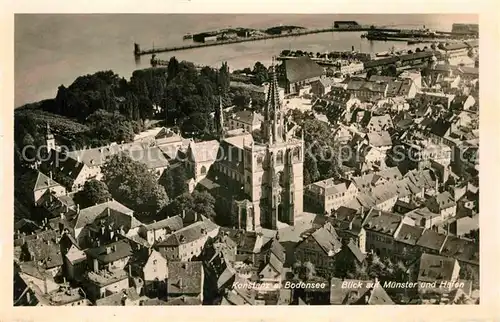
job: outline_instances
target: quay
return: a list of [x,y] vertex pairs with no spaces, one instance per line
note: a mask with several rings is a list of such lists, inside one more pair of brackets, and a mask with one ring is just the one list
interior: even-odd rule
[[295,37],[313,34],[332,32],[361,32],[370,30],[374,30],[382,32],[397,32],[401,30],[397,29],[392,29],[380,28],[374,29],[369,26],[355,26],[357,27],[337,28],[331,28],[309,29],[275,35],[270,35],[250,37],[241,37],[241,38],[201,43],[196,43],[170,47],[165,47],[142,50],[139,44],[135,43],[134,46],[134,55],[137,57],[144,55],[185,50],[207,47],[241,43],[289,37]]

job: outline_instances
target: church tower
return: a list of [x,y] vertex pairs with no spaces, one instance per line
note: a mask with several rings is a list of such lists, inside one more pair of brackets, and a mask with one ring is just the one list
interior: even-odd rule
[[245,146],[245,156],[244,160],[245,178],[244,190],[253,206],[251,211],[253,225],[252,229],[257,231],[260,227],[274,230],[279,228],[279,222],[289,225],[294,225],[303,212],[303,172],[304,144],[303,139],[294,135],[298,127],[294,126],[289,132],[287,129],[285,117],[279,95],[279,90],[273,61],[270,71],[270,81],[267,102],[264,109],[264,119],[261,126],[261,142],[255,141],[249,146]]
[[272,144],[284,141],[284,114],[279,96],[279,92],[275,68],[273,58],[273,64],[271,65],[269,74],[271,79],[268,90],[267,101],[264,111],[264,120],[261,125],[262,137],[265,143]]
[[56,147],[54,135],[51,132],[49,124],[47,122],[46,129],[46,147],[48,152],[50,152],[52,150],[56,150]]

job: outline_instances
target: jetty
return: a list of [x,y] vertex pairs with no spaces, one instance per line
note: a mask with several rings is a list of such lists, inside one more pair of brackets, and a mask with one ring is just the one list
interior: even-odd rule
[[248,42],[260,41],[264,40],[291,37],[296,37],[314,34],[333,32],[361,32],[371,30],[377,30],[381,32],[386,31],[398,31],[398,29],[384,29],[386,28],[374,29],[369,26],[364,26],[360,25],[355,27],[335,28],[336,27],[313,29],[308,29],[279,34],[245,37],[240,37],[233,39],[224,40],[201,43],[196,43],[176,46],[168,47],[162,47],[142,50],[139,44],[135,43],[134,46],[134,55],[137,57],[144,55],[148,55],[167,52],[186,50],[207,47],[218,46]]

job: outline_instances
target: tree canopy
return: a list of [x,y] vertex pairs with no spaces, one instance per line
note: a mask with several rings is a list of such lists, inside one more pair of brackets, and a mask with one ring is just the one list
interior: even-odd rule
[[149,214],[155,214],[167,205],[169,199],[163,187],[157,183],[157,179],[155,174],[150,172],[144,164],[133,160],[127,154],[118,154],[110,157],[102,169],[104,180],[108,187],[110,192],[115,199],[134,210],[140,213]]
[[196,190],[191,194],[186,192],[178,196],[173,200],[169,206],[169,215],[181,215],[184,211],[188,212],[193,211],[198,214],[205,216],[210,219],[214,221],[216,215],[214,210],[215,204],[215,198],[209,193],[205,191],[200,192]]
[[108,189],[107,185],[103,182],[94,179],[86,181],[82,190],[75,194],[75,201],[79,204],[81,208],[85,208],[93,205],[105,202],[112,197]]

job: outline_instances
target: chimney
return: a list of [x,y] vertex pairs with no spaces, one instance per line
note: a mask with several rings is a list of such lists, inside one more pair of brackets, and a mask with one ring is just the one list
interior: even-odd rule
[[28,291],[26,293],[26,298],[28,305],[31,301],[31,292],[30,294],[31,290],[29,288]]
[[106,254],[110,254],[112,252],[112,248],[110,247],[106,247]]
[[77,214],[81,213],[80,212],[80,206],[81,205],[77,204]]
[[352,230],[353,228],[353,223],[351,220],[349,223],[349,230]]
[[360,211],[362,218],[364,214],[364,206],[361,206],[361,209]]
[[93,270],[94,272],[98,272],[99,270],[98,260],[97,259],[93,259]]
[[110,232],[110,240],[114,240],[113,239],[115,233],[112,229]]
[[183,209],[182,214],[182,219],[185,219],[186,212],[185,209]]
[[101,226],[101,235],[104,235],[105,229],[105,227],[103,226]]
[[53,178],[53,176],[52,171],[49,171],[49,177],[51,181]]
[[97,239],[96,243],[98,248],[99,247],[101,246],[100,239]]
[[107,216],[110,216],[110,209],[108,206],[107,211]]
[[129,263],[128,268],[128,269],[129,277],[133,276],[132,275],[132,267]]

